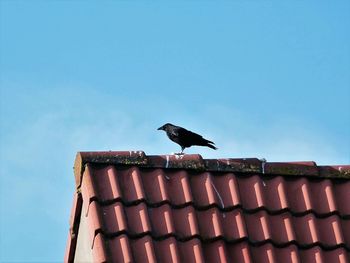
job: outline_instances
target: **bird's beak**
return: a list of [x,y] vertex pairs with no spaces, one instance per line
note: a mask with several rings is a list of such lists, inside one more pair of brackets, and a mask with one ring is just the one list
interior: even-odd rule
[[156,130],[163,130],[163,125],[162,127],[160,127]]

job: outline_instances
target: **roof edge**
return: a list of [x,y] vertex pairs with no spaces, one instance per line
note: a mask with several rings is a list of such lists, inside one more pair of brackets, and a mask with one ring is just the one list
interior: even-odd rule
[[69,230],[68,237],[65,254],[64,258],[64,262],[73,262],[74,260],[77,242],[78,230],[79,232],[80,219],[82,208],[82,202],[83,204],[82,195],[79,193],[74,193],[73,202],[73,204],[71,210],[71,214],[69,222]]
[[81,184],[81,178],[85,168],[85,164],[90,163],[132,165],[148,168],[185,169],[189,169],[202,171],[252,173],[256,173],[270,175],[303,176],[325,178],[350,179],[350,165],[319,166],[314,162],[267,162],[265,159],[247,158],[203,159],[200,154],[171,155],[147,155],[142,151],[103,151],[101,152],[78,152],[76,156],[74,167],[75,180],[78,192]]

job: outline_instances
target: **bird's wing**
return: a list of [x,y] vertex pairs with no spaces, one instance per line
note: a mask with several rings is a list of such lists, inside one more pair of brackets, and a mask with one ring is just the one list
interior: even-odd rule
[[190,131],[183,128],[182,128],[178,130],[178,136],[184,145],[195,145],[202,144],[207,141],[200,135],[196,133]]
[[183,128],[179,128],[181,129],[178,129],[178,135],[181,136],[188,137],[194,139],[202,139],[204,138],[200,135],[195,133]]
[[207,140],[200,135],[196,133],[190,131],[183,128],[182,128],[178,130],[178,136],[181,140],[183,144],[188,145],[199,145],[206,146],[211,143],[211,144],[215,144],[214,143],[208,140]]

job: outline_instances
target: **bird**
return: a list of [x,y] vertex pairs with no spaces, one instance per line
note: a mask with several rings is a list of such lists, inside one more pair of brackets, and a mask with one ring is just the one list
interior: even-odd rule
[[169,139],[178,144],[181,146],[181,151],[180,155],[184,154],[184,149],[195,145],[198,146],[205,146],[215,150],[219,149],[215,146],[215,143],[206,139],[204,139],[201,135],[197,134],[179,126],[174,125],[170,123],[167,123],[157,129],[158,130],[164,130],[166,133]]

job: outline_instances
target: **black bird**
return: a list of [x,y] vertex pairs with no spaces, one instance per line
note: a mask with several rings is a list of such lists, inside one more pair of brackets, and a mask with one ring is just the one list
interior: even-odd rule
[[166,133],[169,139],[180,145],[182,150],[180,154],[183,154],[184,149],[190,147],[194,145],[201,146],[206,146],[211,148],[215,150],[218,148],[212,144],[216,144],[214,142],[204,139],[201,135],[197,134],[178,126],[168,123],[157,129],[160,130],[164,130]]

